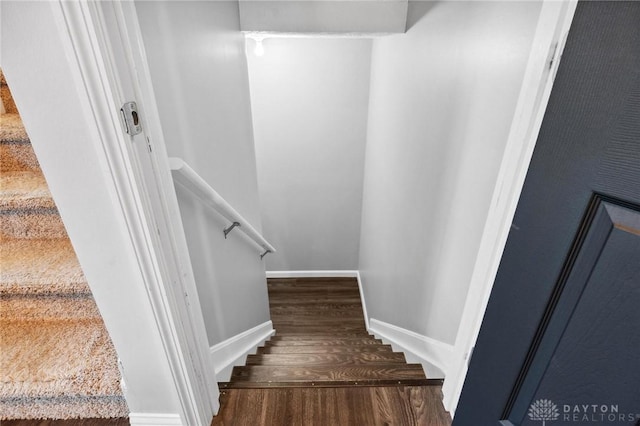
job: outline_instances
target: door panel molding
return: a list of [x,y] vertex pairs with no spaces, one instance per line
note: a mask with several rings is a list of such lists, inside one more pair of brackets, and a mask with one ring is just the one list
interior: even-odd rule
[[614,228],[622,229],[632,233],[640,233],[640,205],[609,197],[595,192],[588,206],[569,253],[551,294],[550,298],[515,384],[512,390],[502,415],[502,419],[507,419],[515,424],[520,424],[525,417],[530,404],[533,399],[544,374],[587,285],[592,272]]

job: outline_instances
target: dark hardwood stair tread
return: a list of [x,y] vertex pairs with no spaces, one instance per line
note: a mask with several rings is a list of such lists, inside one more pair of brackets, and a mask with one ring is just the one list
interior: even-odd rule
[[[323,332],[319,331],[305,332],[296,332],[283,330],[283,331],[278,330],[278,335],[282,336],[299,337],[307,337],[311,339],[317,340],[328,339],[327,334],[328,333],[335,339],[345,339],[349,338],[354,339],[367,339],[367,335],[361,331],[351,330],[330,330]],[[303,340],[302,338],[297,340]]]
[[[342,335],[334,333],[335,332],[329,330],[322,333],[316,333],[308,339],[315,340],[319,340],[326,339],[330,340],[335,339],[368,339],[379,340],[367,332],[367,330],[359,331],[355,337],[351,333]],[[280,333],[276,329],[276,334],[271,337],[272,340],[308,340],[302,337],[301,338],[301,333]]]
[[220,382],[219,389],[250,389],[273,388],[332,388],[355,387],[390,386],[442,386],[444,380],[440,379],[403,379],[399,380],[387,379],[361,379],[363,380],[313,381],[269,382],[246,382],[242,381]]
[[283,335],[284,334],[339,334],[362,334],[366,331],[364,327],[360,326],[348,326],[348,325],[341,327],[314,327],[310,326],[306,327],[303,326],[297,327],[293,325],[288,325],[282,326],[278,324],[274,324],[274,328],[276,329],[276,333]]
[[346,297],[341,296],[329,297],[325,297],[321,300],[317,299],[311,300],[297,300],[292,298],[295,296],[289,296],[286,298],[276,299],[272,298],[269,302],[269,307],[274,308],[282,306],[292,306],[301,307],[308,306],[312,308],[320,303],[332,305],[352,305],[360,302],[360,296]]
[[257,354],[286,354],[291,353],[300,354],[331,353],[341,354],[352,353],[383,352],[381,353],[392,352],[394,351],[390,345],[355,345],[333,346],[323,346],[311,345],[309,346],[277,346],[261,347],[257,349]]
[[325,283],[269,283],[267,287],[269,293],[278,294],[278,293],[297,292],[310,292],[315,293],[338,292],[359,292],[359,288],[357,284],[347,283],[333,283],[327,282]]
[[363,315],[361,312],[349,312],[345,311],[325,312],[306,310],[303,314],[283,313],[272,313],[271,318],[272,322],[301,321],[312,321],[316,319],[320,319],[326,321],[332,320],[335,321],[340,321],[344,319],[351,320],[355,320],[357,319],[364,322]]
[[346,337],[348,336],[359,337],[368,335],[365,326],[344,326],[340,328],[336,327],[328,327],[330,326],[323,327],[301,326],[296,328],[291,325],[283,325],[274,323],[274,328],[277,334],[281,336],[290,335],[298,335],[306,334],[318,336],[339,336]]
[[391,380],[395,381],[417,379],[426,379],[421,364],[381,364],[379,365],[355,366],[309,367],[255,366],[234,367],[231,378],[232,382],[317,382],[328,381],[332,382],[370,380]]
[[358,320],[364,322],[362,313],[344,312],[336,312],[332,313],[322,312],[311,312],[307,311],[305,314],[296,315],[289,313],[283,313],[271,314],[271,322],[304,321],[308,322],[318,320],[328,321],[331,320],[335,321],[350,320]]
[[311,279],[269,279],[267,286],[269,290],[296,288],[309,288],[313,289],[324,288],[345,288],[360,289],[356,279],[342,279],[338,280],[322,279],[315,280]]
[[283,304],[273,307],[270,314],[275,315],[283,313],[289,314],[294,313],[297,315],[304,315],[310,312],[316,314],[318,313],[335,314],[339,312],[356,313],[362,313],[363,311],[360,302],[348,304],[344,303],[330,304],[315,304],[315,306],[307,306],[302,309],[298,306]]
[[314,341],[331,340],[347,340],[345,341],[374,340],[381,341],[365,331],[356,335],[349,334],[345,335],[338,335],[330,333],[318,333],[313,335],[303,334],[277,334],[271,337],[269,341],[301,340],[310,340]]
[[398,363],[403,364],[406,362],[404,354],[395,352],[387,353],[369,352],[363,353],[331,354],[264,354],[248,355],[245,365],[282,366],[349,366],[379,364],[394,364]]
[[300,287],[298,288],[282,288],[280,289],[268,288],[268,292],[269,296],[275,299],[283,299],[287,297],[305,297],[309,299],[317,297],[322,298],[328,296],[343,296],[356,297],[360,298],[359,290],[357,287],[353,288],[342,288],[335,286],[334,287],[321,289]]
[[[363,318],[338,318],[306,317],[303,319],[299,319],[295,321],[287,319],[281,319],[277,317],[271,317],[271,321],[274,325],[274,327],[285,328],[297,327],[302,330],[310,328],[320,328],[329,330],[337,328],[354,328],[359,330],[366,331]],[[337,320],[340,324],[336,324]]]
[[273,340],[265,342],[265,347],[276,346],[337,346],[376,345],[382,345],[382,341],[377,339],[357,338],[340,338],[328,339],[324,338],[320,339],[311,339],[308,335],[306,340]]

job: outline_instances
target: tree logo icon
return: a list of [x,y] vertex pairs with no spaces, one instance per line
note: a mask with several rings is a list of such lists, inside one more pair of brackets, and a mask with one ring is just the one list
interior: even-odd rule
[[540,399],[531,404],[528,413],[529,419],[536,421],[543,421],[542,426],[545,426],[546,421],[553,421],[557,420],[560,414],[557,406],[551,400],[545,399]]

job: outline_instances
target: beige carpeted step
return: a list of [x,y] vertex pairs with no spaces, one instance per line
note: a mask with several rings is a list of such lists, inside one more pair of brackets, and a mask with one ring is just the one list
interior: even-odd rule
[[6,110],[12,114],[0,115],[0,309],[0,419],[58,419],[126,417],[129,411],[121,390],[117,356],[68,237],[10,93],[0,69],[0,94]]
[[0,71],[0,96],[2,100],[4,108],[6,113],[17,113],[17,109],[14,101],[8,86],[5,79],[4,74]]
[[35,171],[39,172],[39,165],[25,130],[18,114],[5,114],[0,116],[0,171],[4,172],[11,171]]
[[29,240],[13,239],[2,239],[0,243],[0,260],[2,267],[0,274],[0,294],[10,294],[19,295],[88,294],[90,291],[73,249],[69,240],[61,239]]
[[5,143],[27,144],[30,142],[19,114],[15,113],[8,113],[6,114],[0,114],[0,142]]
[[32,320],[49,321],[56,320],[60,321],[65,320],[98,320],[101,318],[100,313],[93,299],[90,295],[84,295],[64,297],[54,296],[18,296],[5,294],[0,297],[0,321],[6,321],[18,319],[25,320]]
[[14,171],[10,172],[4,172],[0,177],[0,211],[7,211],[13,209],[27,210],[54,209],[56,208],[43,175],[39,173],[30,171]]
[[0,339],[4,345],[0,355],[0,419],[17,418],[54,418],[65,419],[77,417],[126,417],[129,411],[120,391],[120,376],[115,352],[103,323],[100,319],[84,320],[4,320],[0,321]]
[[0,231],[3,238],[27,238],[31,239],[54,238],[67,238],[66,231],[50,193],[43,175],[39,172],[29,171],[11,171],[0,174],[0,217],[2,221]]
[[10,143],[0,143],[0,172],[2,173],[14,171],[35,171],[39,172],[39,164],[36,159],[35,154],[30,144]]

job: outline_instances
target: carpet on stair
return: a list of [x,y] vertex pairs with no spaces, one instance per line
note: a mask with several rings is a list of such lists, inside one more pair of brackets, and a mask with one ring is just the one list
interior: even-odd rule
[[0,420],[29,419],[119,418],[128,416],[128,408],[121,389],[117,355],[67,234],[1,71],[0,72],[0,94],[7,113],[0,116]]

